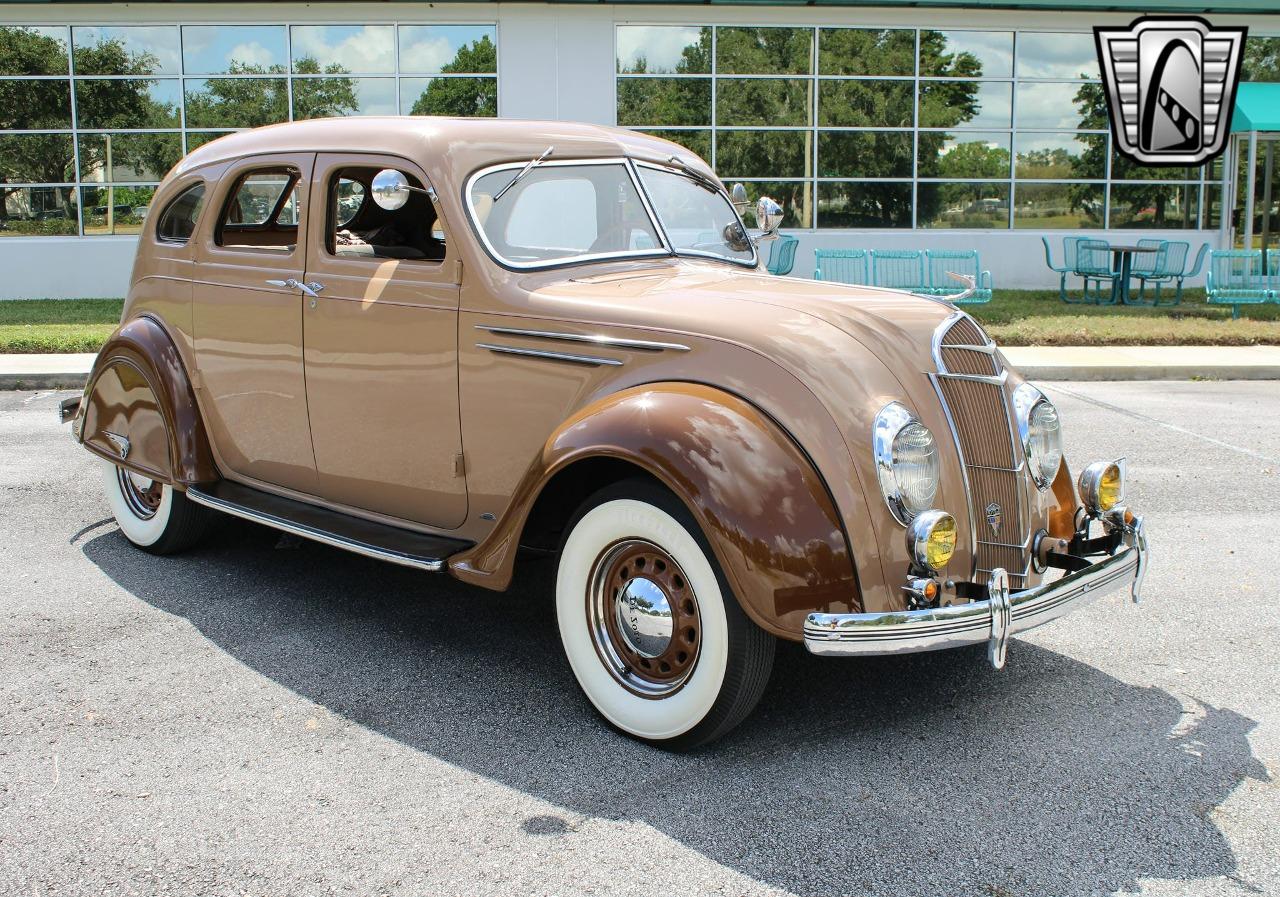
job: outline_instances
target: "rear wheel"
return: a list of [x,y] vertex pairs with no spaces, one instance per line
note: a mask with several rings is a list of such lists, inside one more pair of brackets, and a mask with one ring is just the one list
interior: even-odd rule
[[154,554],[167,554],[179,552],[195,544],[206,531],[212,512],[192,502],[170,486],[105,461],[103,465],[103,487],[113,514],[122,532],[136,546]]
[[750,622],[737,603],[699,527],[685,506],[668,491],[647,481],[631,481],[603,489],[589,500],[569,530],[560,557],[556,586],[557,618],[567,657],[585,695],[610,724],[628,734],[667,749],[689,749],[719,738],[748,716],[764,691],[771,669],[776,640]]

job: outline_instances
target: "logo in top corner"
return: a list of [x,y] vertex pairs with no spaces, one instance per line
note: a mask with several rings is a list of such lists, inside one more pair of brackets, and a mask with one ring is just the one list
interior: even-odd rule
[[1196,166],[1219,156],[1225,148],[1247,30],[1243,27],[1214,27],[1199,17],[1143,16],[1126,27],[1094,27],[1094,32],[1116,148],[1120,153],[1138,163],[1150,166]]

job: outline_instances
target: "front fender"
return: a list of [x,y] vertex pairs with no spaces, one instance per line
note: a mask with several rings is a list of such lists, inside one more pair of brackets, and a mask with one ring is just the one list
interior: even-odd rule
[[698,383],[664,382],[629,388],[606,396],[580,410],[552,433],[541,454],[522,479],[509,509],[488,539],[450,561],[450,569],[457,578],[494,588],[505,588],[510,582],[517,545],[530,511],[547,482],[574,463],[589,458],[609,458],[630,462],[663,482],[683,500],[699,522],[746,613],[765,630],[791,640],[802,637],[804,616],[822,607],[861,610],[861,597],[842,522],[823,480],[802,450],[763,412],[734,395]]
[[108,340],[97,357],[87,383],[75,427],[76,436],[91,451],[119,465],[171,485],[187,486],[219,479],[209,443],[185,367],[172,339],[157,320],[146,314],[122,324]]

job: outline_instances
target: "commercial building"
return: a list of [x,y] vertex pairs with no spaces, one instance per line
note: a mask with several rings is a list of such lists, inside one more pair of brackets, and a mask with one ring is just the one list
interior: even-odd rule
[[795,275],[809,272],[814,247],[977,247],[1001,286],[1049,286],[1040,239],[1083,230],[1114,238],[1165,232],[1219,247],[1238,239],[1244,209],[1269,218],[1272,153],[1253,136],[1255,171],[1245,171],[1247,139],[1237,138],[1238,163],[1183,169],[1144,169],[1117,155],[1111,143],[1091,28],[1100,24],[1126,24],[1141,12],[1192,13],[1248,28],[1244,79],[1280,82],[1280,18],[1273,0],[1237,0],[1209,9],[1203,3],[1058,0],[977,4],[929,0],[882,4],[388,3],[0,3],[0,297],[122,295],[154,185],[183,153],[231,129],[324,115],[438,114],[579,120],[644,129],[678,141],[710,160],[722,176],[782,202],[786,229],[802,239]]

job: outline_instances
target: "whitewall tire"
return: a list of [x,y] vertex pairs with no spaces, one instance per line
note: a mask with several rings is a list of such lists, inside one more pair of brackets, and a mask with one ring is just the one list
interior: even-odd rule
[[208,510],[189,501],[185,495],[174,490],[172,486],[157,482],[104,460],[101,464],[104,490],[112,513],[121,531],[132,544],[154,554],[174,553],[191,546],[204,534],[210,514]]
[[687,749],[716,739],[740,722],[753,709],[768,681],[775,641],[745,617],[691,514],[670,492],[646,481],[631,481],[607,488],[589,500],[570,527],[562,548],[556,582],[557,621],[567,658],[581,688],[594,707],[614,727],[637,738],[671,749]]

